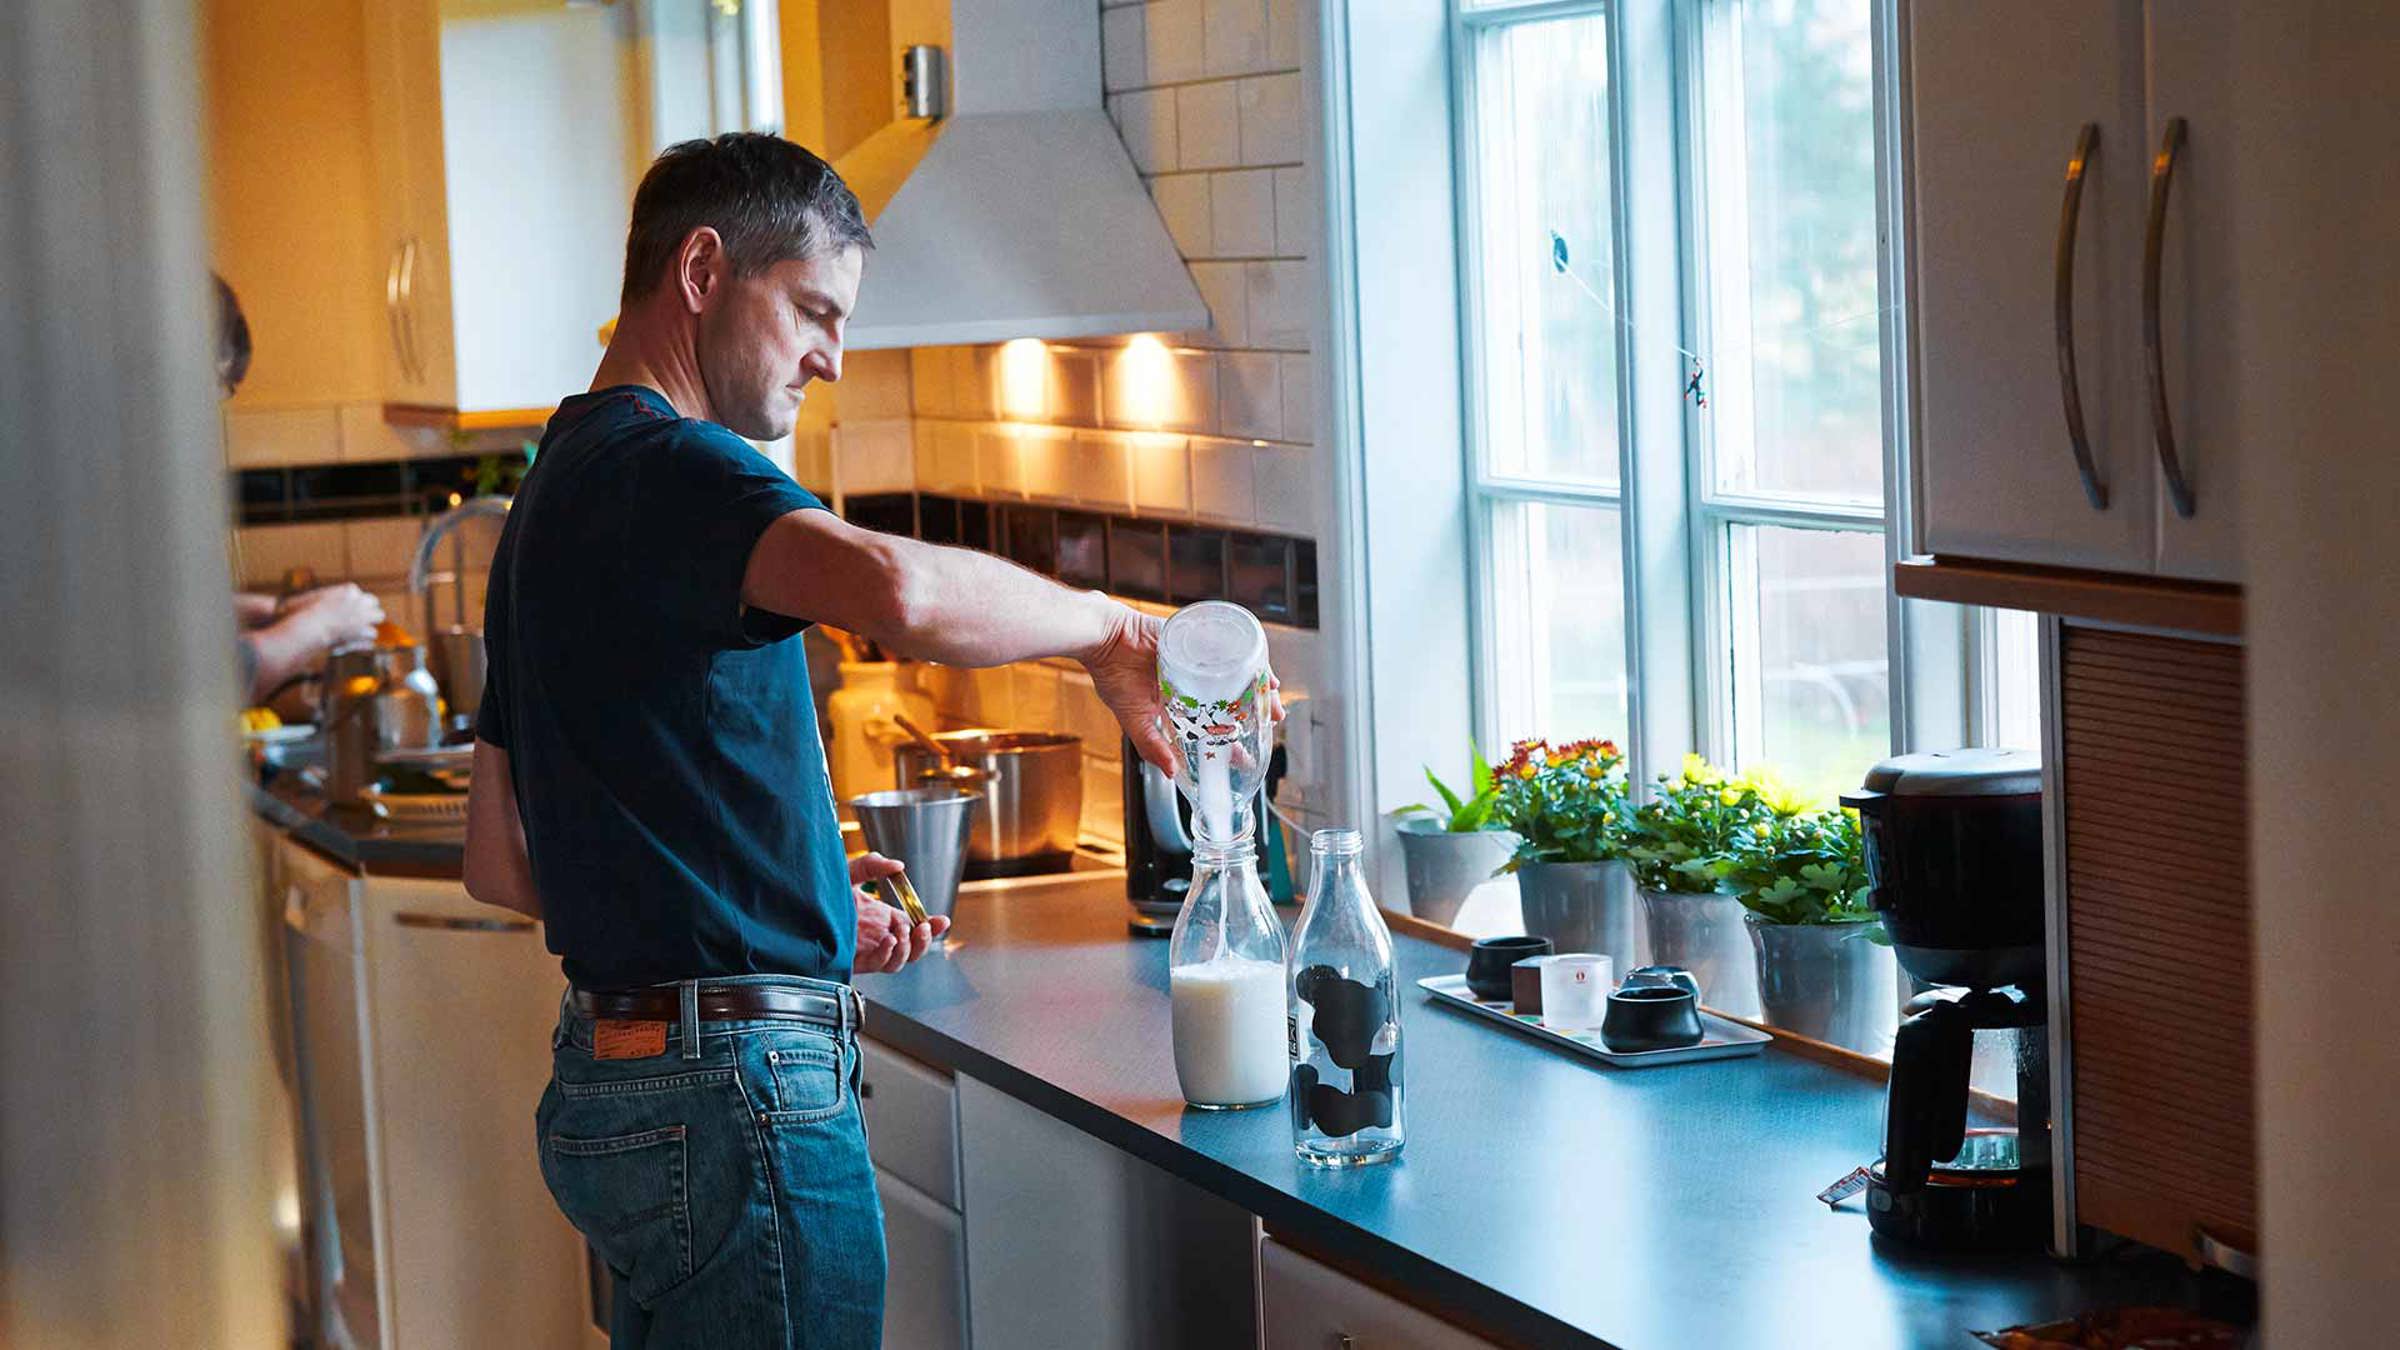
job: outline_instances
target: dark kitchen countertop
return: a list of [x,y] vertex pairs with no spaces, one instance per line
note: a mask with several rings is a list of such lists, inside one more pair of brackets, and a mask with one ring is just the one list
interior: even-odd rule
[[2178,1303],[2233,1319],[2251,1316],[2247,1285],[2154,1255],[2075,1267],[2043,1257],[1936,1258],[1884,1248],[1871,1240],[1860,1200],[1830,1211],[1814,1194],[1873,1156],[1880,1136],[1881,1085],[1775,1047],[1756,1058],[1627,1071],[1595,1067],[1428,1002],[1413,980],[1463,968],[1463,954],[1415,937],[1396,936],[1403,984],[1407,1146],[1398,1164],[1343,1173],[1312,1172],[1295,1160],[1283,1110],[1211,1113],[1183,1109],[1172,1067],[1165,942],[1127,937],[1121,882],[1112,877],[1019,886],[960,898],[957,947],[896,975],[861,977],[869,1034],[927,1062],[965,1073],[1259,1215],[1269,1227],[1366,1269],[1416,1300],[1524,1345],[1651,1347],[1975,1347],[1969,1334],[2126,1303]]
[[463,876],[465,820],[434,822],[394,822],[380,819],[365,809],[332,806],[291,772],[276,774],[266,785],[250,779],[244,784],[252,811],[316,850],[362,873],[455,880]]

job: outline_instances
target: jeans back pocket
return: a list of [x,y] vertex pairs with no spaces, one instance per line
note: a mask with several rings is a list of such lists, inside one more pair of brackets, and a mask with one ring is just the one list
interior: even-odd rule
[[626,1280],[629,1295],[645,1306],[693,1273],[686,1126],[674,1124],[611,1137],[581,1138],[553,1133],[546,1138],[542,1157],[545,1180],[562,1211],[606,1263]]

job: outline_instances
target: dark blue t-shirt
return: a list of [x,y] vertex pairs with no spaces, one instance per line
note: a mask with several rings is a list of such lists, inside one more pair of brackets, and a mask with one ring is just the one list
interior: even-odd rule
[[803,621],[744,607],[739,594],[752,546],[775,518],[823,504],[728,429],[678,416],[658,392],[625,385],[567,399],[550,422],[507,521],[492,564],[485,620],[489,667],[476,734],[510,754],[516,800],[551,948],[578,986],[611,988],[714,975],[768,973],[847,979],[855,947],[855,910],[803,653]]

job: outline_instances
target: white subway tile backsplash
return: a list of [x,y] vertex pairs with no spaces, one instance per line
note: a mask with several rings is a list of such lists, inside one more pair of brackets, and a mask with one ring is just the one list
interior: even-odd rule
[[1282,440],[1306,445],[1314,441],[1316,433],[1314,415],[1314,360],[1306,354],[1288,354],[1280,357],[1282,408],[1281,412]]
[[914,487],[914,457],[910,423],[904,420],[848,422],[833,429],[832,436],[839,491],[846,495],[911,491]]
[[904,350],[850,352],[844,355],[842,377],[832,388],[837,418],[842,423],[906,418],[912,412],[910,358]]
[[1007,728],[1017,725],[1015,706],[1013,667],[1001,666],[973,670],[971,674],[971,696],[968,720],[971,725],[992,728]]
[[1209,351],[1177,350],[1170,354],[1174,373],[1175,404],[1162,426],[1167,430],[1202,432],[1214,432],[1219,418],[1219,392],[1215,359]]
[[1220,431],[1228,437],[1272,439],[1281,433],[1281,398],[1279,388],[1279,357],[1269,352],[1233,351],[1220,356]]
[[1314,537],[1317,523],[1317,478],[1314,452],[1308,448],[1273,445],[1255,448],[1252,459],[1258,522],[1268,529]]
[[1108,109],[1139,172],[1152,175],[1177,169],[1177,108],[1174,90],[1137,90],[1108,97]]
[[1307,257],[1314,254],[1317,230],[1316,179],[1313,169],[1302,166],[1274,170],[1276,254],[1287,257]]
[[1306,158],[1299,74],[1287,73],[1246,79],[1239,82],[1239,152],[1241,163],[1252,166],[1297,163]]
[[320,583],[343,579],[349,575],[345,533],[339,522],[241,527],[235,532],[241,581],[247,587],[274,590],[287,570],[303,567],[313,572]]
[[[417,518],[391,517],[348,521],[344,525],[349,577],[381,581],[405,577],[423,531]],[[470,542],[469,555],[471,563],[486,559],[491,541]],[[445,570],[450,566],[449,546],[442,545],[435,566]]]
[[1036,662],[1025,662],[1009,667],[1013,702],[1013,726],[1030,730],[1061,730],[1059,691],[1060,672]]
[[1212,257],[1210,175],[1205,173],[1163,175],[1151,181],[1150,189],[1162,219],[1179,252],[1187,259]]
[[1209,309],[1212,323],[1208,330],[1188,336],[1196,343],[1218,346],[1242,346],[1248,339],[1247,314],[1250,285],[1247,268],[1256,264],[1199,262],[1189,265],[1192,277]]
[[1205,0],[1157,0],[1145,7],[1145,38],[1146,66],[1145,83],[1156,85],[1184,82],[1201,78],[1205,72]]
[[1268,20],[1268,62],[1271,69],[1297,69],[1302,63],[1303,57],[1301,21],[1302,0],[1267,0]]
[[952,349],[953,398],[957,400],[959,416],[970,419],[983,419],[995,416],[997,403],[996,375],[997,371],[996,346],[966,346]]
[[1130,467],[1131,491],[1134,508],[1143,514],[1185,515],[1191,511],[1190,460],[1183,436],[1157,433],[1137,433],[1127,437],[1127,451]]
[[1254,451],[1248,442],[1195,437],[1190,443],[1194,509],[1200,516],[1247,526],[1255,522],[1254,486],[1250,461]]
[[957,415],[953,400],[951,366],[947,349],[935,347],[910,349],[912,405],[916,415],[923,417],[949,417]]
[[988,497],[1013,497],[1022,495],[1024,479],[1021,467],[1019,441],[1010,429],[999,427],[979,427],[972,432],[979,490]]
[[1131,492],[1127,451],[1122,439],[1107,432],[1079,431],[1073,435],[1068,448],[1070,495],[1081,504],[1114,513],[1130,510]]
[[1249,170],[1209,175],[1211,199],[1212,248],[1209,256],[1257,258],[1276,253],[1276,227],[1273,170]]
[[1047,420],[1074,426],[1096,426],[1099,416],[1100,354],[1087,349],[1057,346],[1048,348],[1050,359]]
[[1059,729],[1078,736],[1086,753],[1114,758],[1118,748],[1119,724],[1096,693],[1090,676],[1078,670],[1060,672],[1058,685],[1062,724]]
[[1113,93],[1149,85],[1145,46],[1145,11],[1137,6],[1103,11],[1102,17],[1102,69],[1104,90]]
[[1009,429],[1018,442],[1023,488],[1028,497],[1054,501],[1072,501],[1076,496],[1070,450],[1073,433],[1060,428],[1019,425]]
[[1241,112],[1236,81],[1222,81],[1178,87],[1174,92],[1177,166],[1185,169],[1232,168],[1242,162]]
[[1266,68],[1269,47],[1265,0],[1205,0],[1204,66],[1207,76],[1246,75]]
[[973,432],[964,425],[949,421],[921,420],[916,423],[916,459],[918,486],[921,491],[944,493],[974,493],[977,489],[977,471]]
[[1246,263],[1246,336],[1248,346],[1285,351],[1308,351],[1313,324],[1313,270],[1309,263],[1295,259]]
[[1120,759],[1114,755],[1103,756],[1087,754],[1084,760],[1084,786],[1081,832],[1086,837],[1119,849],[1124,846],[1122,767]]
[[809,429],[795,431],[788,444],[789,464],[787,470],[798,483],[821,496],[829,496],[834,486],[830,433],[824,430]]

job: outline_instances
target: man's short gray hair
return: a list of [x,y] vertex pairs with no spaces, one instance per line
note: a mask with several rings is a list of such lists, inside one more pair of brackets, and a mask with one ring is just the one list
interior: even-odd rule
[[797,144],[772,135],[740,132],[675,144],[663,152],[646,173],[633,200],[621,300],[628,307],[658,285],[688,235],[704,225],[716,229],[735,274],[747,276],[781,261],[819,256],[846,247],[874,247],[859,201],[829,163]]

